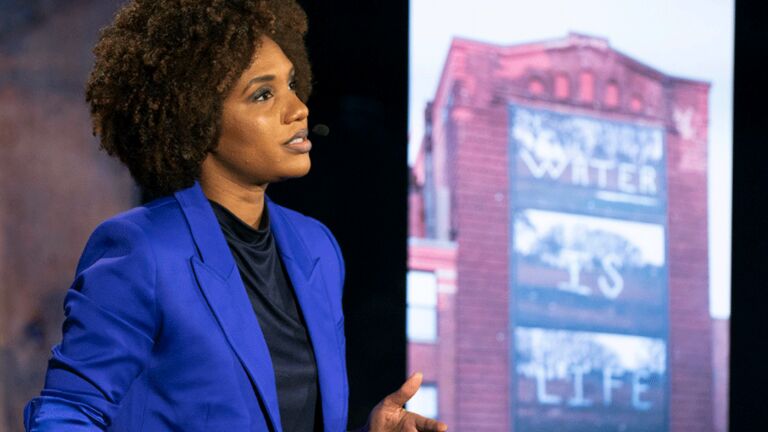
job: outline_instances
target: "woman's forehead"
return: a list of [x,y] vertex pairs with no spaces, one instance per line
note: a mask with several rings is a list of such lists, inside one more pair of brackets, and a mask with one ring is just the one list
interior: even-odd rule
[[278,44],[268,37],[262,36],[259,41],[253,55],[252,61],[246,71],[246,75],[250,75],[263,73],[288,74],[292,71],[293,65]]

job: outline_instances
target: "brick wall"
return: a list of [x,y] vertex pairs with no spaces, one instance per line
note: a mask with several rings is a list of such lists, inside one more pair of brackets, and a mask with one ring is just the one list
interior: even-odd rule
[[717,432],[728,432],[728,410],[730,351],[730,319],[715,319],[713,322],[713,361],[712,365],[714,372],[714,381],[713,388],[714,396],[713,400],[714,430]]
[[[457,229],[456,240],[459,246],[457,261],[458,285],[456,313],[457,321],[457,381],[459,389],[457,430],[509,430],[509,321],[508,250],[509,238],[508,227],[507,172],[506,107],[502,105],[485,109],[457,104],[453,111],[456,140],[454,207],[454,222]],[[475,79],[467,74],[459,77],[467,82]]]
[[713,430],[712,405],[712,331],[709,313],[708,278],[707,196],[707,87],[691,82],[675,82],[668,87],[670,118],[667,136],[668,161],[669,231],[670,337],[669,341],[670,371],[670,427],[673,432],[694,431],[708,432]]

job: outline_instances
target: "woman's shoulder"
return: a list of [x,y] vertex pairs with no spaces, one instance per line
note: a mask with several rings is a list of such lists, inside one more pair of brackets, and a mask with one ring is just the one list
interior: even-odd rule
[[129,209],[106,219],[97,226],[90,237],[89,244],[97,240],[106,241],[110,244],[109,239],[120,239],[124,242],[149,246],[156,244],[160,245],[172,243],[176,243],[175,239],[188,236],[188,232],[180,206],[173,196],[168,196]]
[[168,196],[154,200],[144,204],[136,206],[108,218],[101,222],[97,228],[130,224],[149,233],[159,230],[167,229],[179,225],[178,222],[184,216],[177,201],[172,196]]

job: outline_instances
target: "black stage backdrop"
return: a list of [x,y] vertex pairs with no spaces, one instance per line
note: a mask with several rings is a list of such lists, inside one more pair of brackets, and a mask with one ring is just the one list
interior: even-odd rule
[[768,82],[765,69],[768,64],[768,24],[768,5],[762,0],[736,0],[734,99],[733,237],[732,250],[732,280],[730,430],[740,432],[768,430],[766,414],[768,408],[766,362],[768,358],[768,315],[764,309],[768,303],[768,293],[764,285],[768,279],[768,237],[766,227],[768,220],[768,206],[766,200],[768,184]]
[[299,1],[308,13],[310,26],[307,42],[314,75],[314,90],[309,102],[310,124],[322,123],[330,126],[328,137],[313,137],[312,168],[307,177],[269,186],[269,193],[277,202],[320,219],[328,226],[338,239],[346,262],[345,306],[348,370],[350,382],[350,427],[360,427],[366,420],[370,409],[382,398],[396,389],[404,381],[406,370],[405,310],[405,285],[407,241],[407,180],[408,1],[402,0],[358,1],[305,1]]

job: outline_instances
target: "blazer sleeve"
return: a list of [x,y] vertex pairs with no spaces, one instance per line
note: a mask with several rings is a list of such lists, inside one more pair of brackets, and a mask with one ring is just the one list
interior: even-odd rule
[[61,342],[52,348],[44,386],[40,396],[31,400],[24,409],[24,422],[26,431],[91,431],[106,430],[117,411],[120,402],[133,381],[145,368],[153,346],[157,328],[155,295],[156,263],[150,244],[141,228],[129,220],[113,220],[104,223],[92,234],[80,260],[75,280],[65,296],[64,304],[65,320],[62,329],[63,336]]

